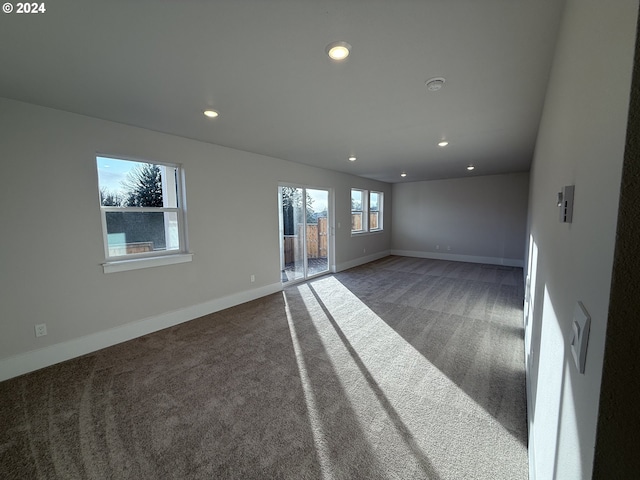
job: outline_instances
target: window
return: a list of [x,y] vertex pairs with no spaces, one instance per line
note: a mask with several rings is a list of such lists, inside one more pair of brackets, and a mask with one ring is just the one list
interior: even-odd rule
[[365,191],[353,189],[351,191],[351,197],[352,233],[358,233],[366,231],[366,216],[364,215],[365,207],[364,203],[365,195]]
[[381,231],[383,230],[383,193],[379,192],[356,189],[351,189],[351,200],[352,234],[356,234]]
[[371,191],[369,195],[369,223],[370,231],[379,231],[383,229],[382,220],[382,206],[383,192],[375,192]]
[[[179,256],[186,253],[185,243],[183,198],[181,188],[182,171],[179,165],[149,163],[118,158],[98,156],[97,161],[99,192],[105,254],[105,272],[190,261],[191,255]],[[126,262],[129,260],[139,260],[136,262]]]

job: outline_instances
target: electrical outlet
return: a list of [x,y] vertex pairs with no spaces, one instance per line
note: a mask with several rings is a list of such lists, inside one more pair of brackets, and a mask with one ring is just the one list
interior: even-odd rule
[[451,249],[450,245],[447,245],[447,251],[450,251]]
[[255,282],[255,275],[252,274],[250,277],[250,282],[253,283]]
[[47,335],[47,331],[46,324],[37,324],[39,325],[35,325],[35,336],[38,337],[46,336]]
[[363,253],[366,253],[366,248],[363,248]]
[[436,250],[438,250],[440,249],[440,245],[436,245],[435,249],[436,247]]

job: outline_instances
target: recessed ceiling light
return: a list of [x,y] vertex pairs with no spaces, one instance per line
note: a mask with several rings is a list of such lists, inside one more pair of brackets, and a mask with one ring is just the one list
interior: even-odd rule
[[403,172],[402,172],[400,176],[402,177],[406,177],[407,175],[407,173]]
[[356,161],[356,157],[352,155],[353,156],[349,156],[348,159],[349,161],[354,162]]
[[467,168],[467,170],[471,171],[475,169],[476,168],[472,165],[469,165],[465,168]]
[[209,109],[208,109],[203,112],[205,116],[209,117],[210,118],[215,118],[219,116],[219,114],[217,111]]
[[434,92],[439,90],[442,89],[445,83],[445,78],[441,77],[435,77],[427,80],[425,83],[429,91]]
[[439,141],[438,146],[442,147],[446,147],[449,143],[450,142],[444,140],[440,142]]
[[327,46],[325,50],[328,56],[332,59],[337,61],[341,61],[345,59],[350,55],[351,45],[346,42],[342,41],[338,41],[332,43]]

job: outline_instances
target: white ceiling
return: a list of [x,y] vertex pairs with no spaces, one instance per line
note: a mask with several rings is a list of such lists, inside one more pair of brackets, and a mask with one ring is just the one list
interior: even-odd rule
[[[468,176],[465,166],[471,163],[477,167],[472,176],[529,170],[563,5],[559,0],[127,0],[45,0],[45,14],[1,14],[0,19],[0,96],[15,99],[385,181],[396,182]],[[345,63],[333,63],[325,53],[326,45],[341,39],[353,45],[352,54]],[[440,92],[428,92],[424,81],[435,76],[446,77],[445,87]],[[207,106],[220,111],[220,117],[212,121],[201,114]],[[436,145],[442,138],[451,142],[445,149]],[[356,163],[346,160],[351,153],[357,156]]]

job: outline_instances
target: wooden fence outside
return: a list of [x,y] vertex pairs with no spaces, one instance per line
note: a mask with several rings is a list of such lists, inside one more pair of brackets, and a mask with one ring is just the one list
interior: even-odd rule
[[[326,258],[328,254],[328,226],[326,217],[320,217],[317,224],[306,224],[306,238],[307,258]],[[284,258],[285,264],[294,262],[295,258],[302,258],[304,254],[303,246],[303,231],[304,225],[300,224],[297,227],[298,235],[284,236]]]
[[[352,213],[352,231],[358,231],[362,230],[362,213]],[[369,217],[369,230],[375,230],[379,228],[378,220],[379,218],[379,212],[375,211],[376,212],[370,212]]]

